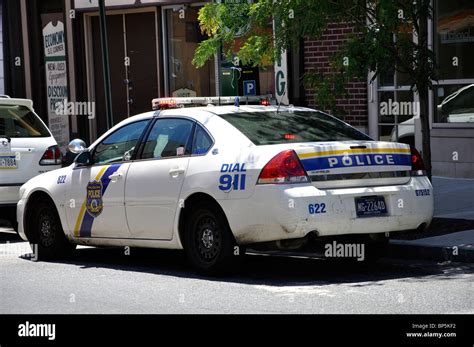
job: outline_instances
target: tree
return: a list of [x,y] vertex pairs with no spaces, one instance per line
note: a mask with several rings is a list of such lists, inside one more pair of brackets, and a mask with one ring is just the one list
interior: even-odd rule
[[[331,73],[310,72],[305,74],[303,83],[316,90],[316,102],[324,109],[335,111],[337,98],[343,95],[347,95],[346,86],[348,82],[357,79],[364,81],[369,74],[375,78],[394,69],[407,75],[408,82],[420,97],[420,113],[423,143],[422,152],[428,174],[431,179],[431,160],[428,93],[433,81],[437,79],[437,71],[434,54],[428,45],[427,23],[433,12],[430,0],[320,0],[316,1],[298,0],[268,0],[242,1],[236,5],[234,0],[232,4],[208,3],[199,11],[199,19],[202,32],[209,37],[202,41],[196,50],[193,62],[199,68],[222,48],[227,57],[237,56],[244,65],[258,65],[277,60],[283,51],[289,49],[297,49],[302,37],[320,38],[330,23],[347,23],[354,27],[353,33],[347,34],[346,41],[331,59]],[[272,19],[276,23],[272,32]],[[235,36],[240,36],[237,46]]]

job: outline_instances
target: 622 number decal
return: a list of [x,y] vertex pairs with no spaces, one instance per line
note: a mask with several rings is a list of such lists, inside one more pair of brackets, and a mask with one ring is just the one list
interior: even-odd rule
[[316,203],[314,204],[310,204],[308,205],[308,209],[310,214],[325,214],[326,212],[326,204],[324,203],[319,203],[321,204]]

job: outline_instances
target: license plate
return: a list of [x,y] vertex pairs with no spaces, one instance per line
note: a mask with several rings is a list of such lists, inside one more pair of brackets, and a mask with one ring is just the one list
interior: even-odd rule
[[357,217],[380,216],[387,214],[387,209],[385,201],[383,196],[372,196],[370,197],[363,197],[355,199]]
[[16,169],[17,167],[16,156],[14,155],[0,155],[0,169]]

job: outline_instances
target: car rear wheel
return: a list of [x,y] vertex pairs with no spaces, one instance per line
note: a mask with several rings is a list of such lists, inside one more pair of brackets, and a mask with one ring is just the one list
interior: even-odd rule
[[76,245],[69,242],[64,233],[57,210],[53,203],[45,199],[41,199],[36,202],[34,206],[35,210],[31,215],[30,224],[32,238],[29,242],[37,245],[36,250],[37,254],[36,255],[38,260],[50,260],[67,258],[72,255],[76,247]]
[[184,246],[188,259],[193,267],[201,273],[208,275],[215,275],[227,273],[235,269],[240,262],[245,251],[237,246],[227,222],[222,212],[215,206],[211,204],[205,204],[194,207],[187,219],[184,241]]

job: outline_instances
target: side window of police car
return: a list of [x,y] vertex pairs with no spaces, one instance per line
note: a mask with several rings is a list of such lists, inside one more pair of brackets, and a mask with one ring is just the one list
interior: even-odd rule
[[93,155],[93,164],[105,164],[130,160],[140,137],[144,130],[149,120],[143,120],[126,125],[116,131],[104,139],[100,144],[96,146]]
[[191,154],[191,136],[194,124],[192,121],[185,119],[158,119],[151,130],[146,142],[143,150],[142,159],[158,159],[188,156]]
[[202,155],[207,153],[212,145],[213,145],[213,141],[212,139],[206,131],[199,125],[197,125],[196,128],[194,136],[193,146],[192,153],[194,155]]

